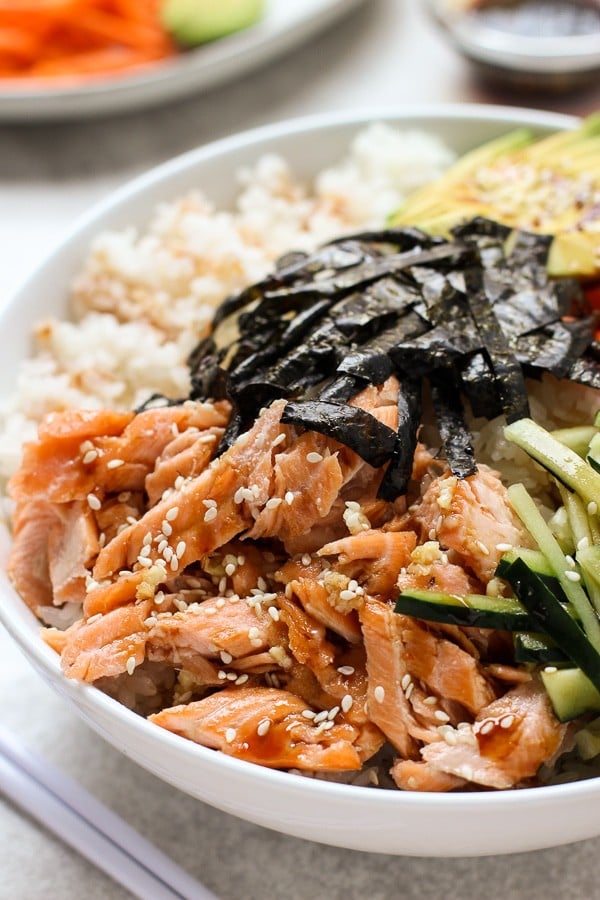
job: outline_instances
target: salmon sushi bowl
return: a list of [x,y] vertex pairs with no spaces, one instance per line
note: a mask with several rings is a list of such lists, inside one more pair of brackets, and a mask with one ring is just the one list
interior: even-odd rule
[[[575,811],[600,787],[600,345],[598,337],[600,266],[600,122],[464,107],[448,111],[291,123],[204,147],[137,180],[88,216],[30,280],[4,314],[4,331],[15,336],[3,366],[0,457],[4,518],[0,618],[38,669],[102,735],[159,776],[218,807],[288,833],[364,850],[434,855],[516,852],[599,833],[592,803],[561,830],[542,812],[562,803]],[[471,824],[436,848],[429,832],[438,813],[440,834],[456,814]],[[501,825],[522,808],[528,810],[516,830]],[[365,828],[349,828],[350,810],[365,818]],[[317,825],[316,800],[329,813]]]

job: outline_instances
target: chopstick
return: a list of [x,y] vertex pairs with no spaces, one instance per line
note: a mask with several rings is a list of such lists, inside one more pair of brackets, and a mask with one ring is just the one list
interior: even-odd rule
[[25,747],[16,736],[0,726],[0,791],[82,855],[142,900],[218,900],[215,896],[80,785],[51,764]]

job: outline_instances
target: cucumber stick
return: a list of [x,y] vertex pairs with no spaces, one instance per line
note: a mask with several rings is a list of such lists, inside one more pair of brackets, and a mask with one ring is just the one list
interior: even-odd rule
[[[515,484],[508,487],[508,494],[511,505],[546,557],[567,597],[580,619],[584,630],[592,646],[600,653],[600,622],[580,582],[580,576],[568,563],[564,554],[534,502],[522,484]],[[588,467],[580,460],[584,466]]]
[[551,432],[552,437],[571,449],[578,455],[583,458],[587,456],[590,444],[593,439],[598,436],[598,429],[593,426],[578,426],[576,427],[559,429]]
[[580,669],[565,668],[552,671],[542,670],[541,675],[542,681],[548,694],[557,718],[561,721],[569,721],[587,712],[600,712],[600,694],[591,682]]
[[505,427],[504,432],[506,438],[520,447],[558,479],[562,483],[581,497],[585,504],[593,504],[597,511],[600,500],[600,474],[575,452],[554,438],[550,433],[530,419],[523,418]]

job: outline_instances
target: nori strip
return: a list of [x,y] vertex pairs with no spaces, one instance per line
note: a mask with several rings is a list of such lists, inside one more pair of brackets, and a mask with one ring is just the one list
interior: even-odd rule
[[477,469],[470,434],[465,422],[463,414],[458,381],[452,369],[438,369],[430,374],[432,402],[447,461],[452,473],[459,478],[464,478],[476,473]]
[[373,467],[380,467],[392,456],[396,441],[396,433],[369,413],[358,407],[334,403],[329,401],[310,401],[290,402],[285,405],[281,421],[285,424],[291,424],[321,433],[347,446]]
[[465,394],[470,403],[472,412],[475,417],[484,417],[490,419],[494,418],[502,413],[502,407],[497,391],[493,372],[484,350],[480,351],[467,359],[460,369],[460,381]]
[[571,366],[567,375],[568,379],[580,384],[600,389],[600,367],[597,361],[590,355],[586,354],[583,358],[575,361]]
[[402,381],[398,398],[398,428],[396,440],[391,459],[380,486],[377,496],[385,500],[392,501],[399,496],[406,494],[413,467],[413,463],[422,411],[422,384],[420,379],[407,378]]

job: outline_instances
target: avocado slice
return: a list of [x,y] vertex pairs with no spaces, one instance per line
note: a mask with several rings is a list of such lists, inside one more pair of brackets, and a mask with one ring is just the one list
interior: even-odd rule
[[263,16],[266,0],[211,0],[164,0],[161,11],[163,25],[177,42],[184,46],[190,47],[215,40],[255,24]]
[[548,267],[550,275],[593,278],[600,276],[600,216],[597,199],[600,188],[600,113],[587,118],[578,129],[557,133],[537,141],[527,129],[518,129],[465,155],[438,181],[419,190],[391,218],[391,225],[415,225],[433,234],[444,235],[461,222],[479,216],[491,218],[512,227],[556,236],[550,249]]

